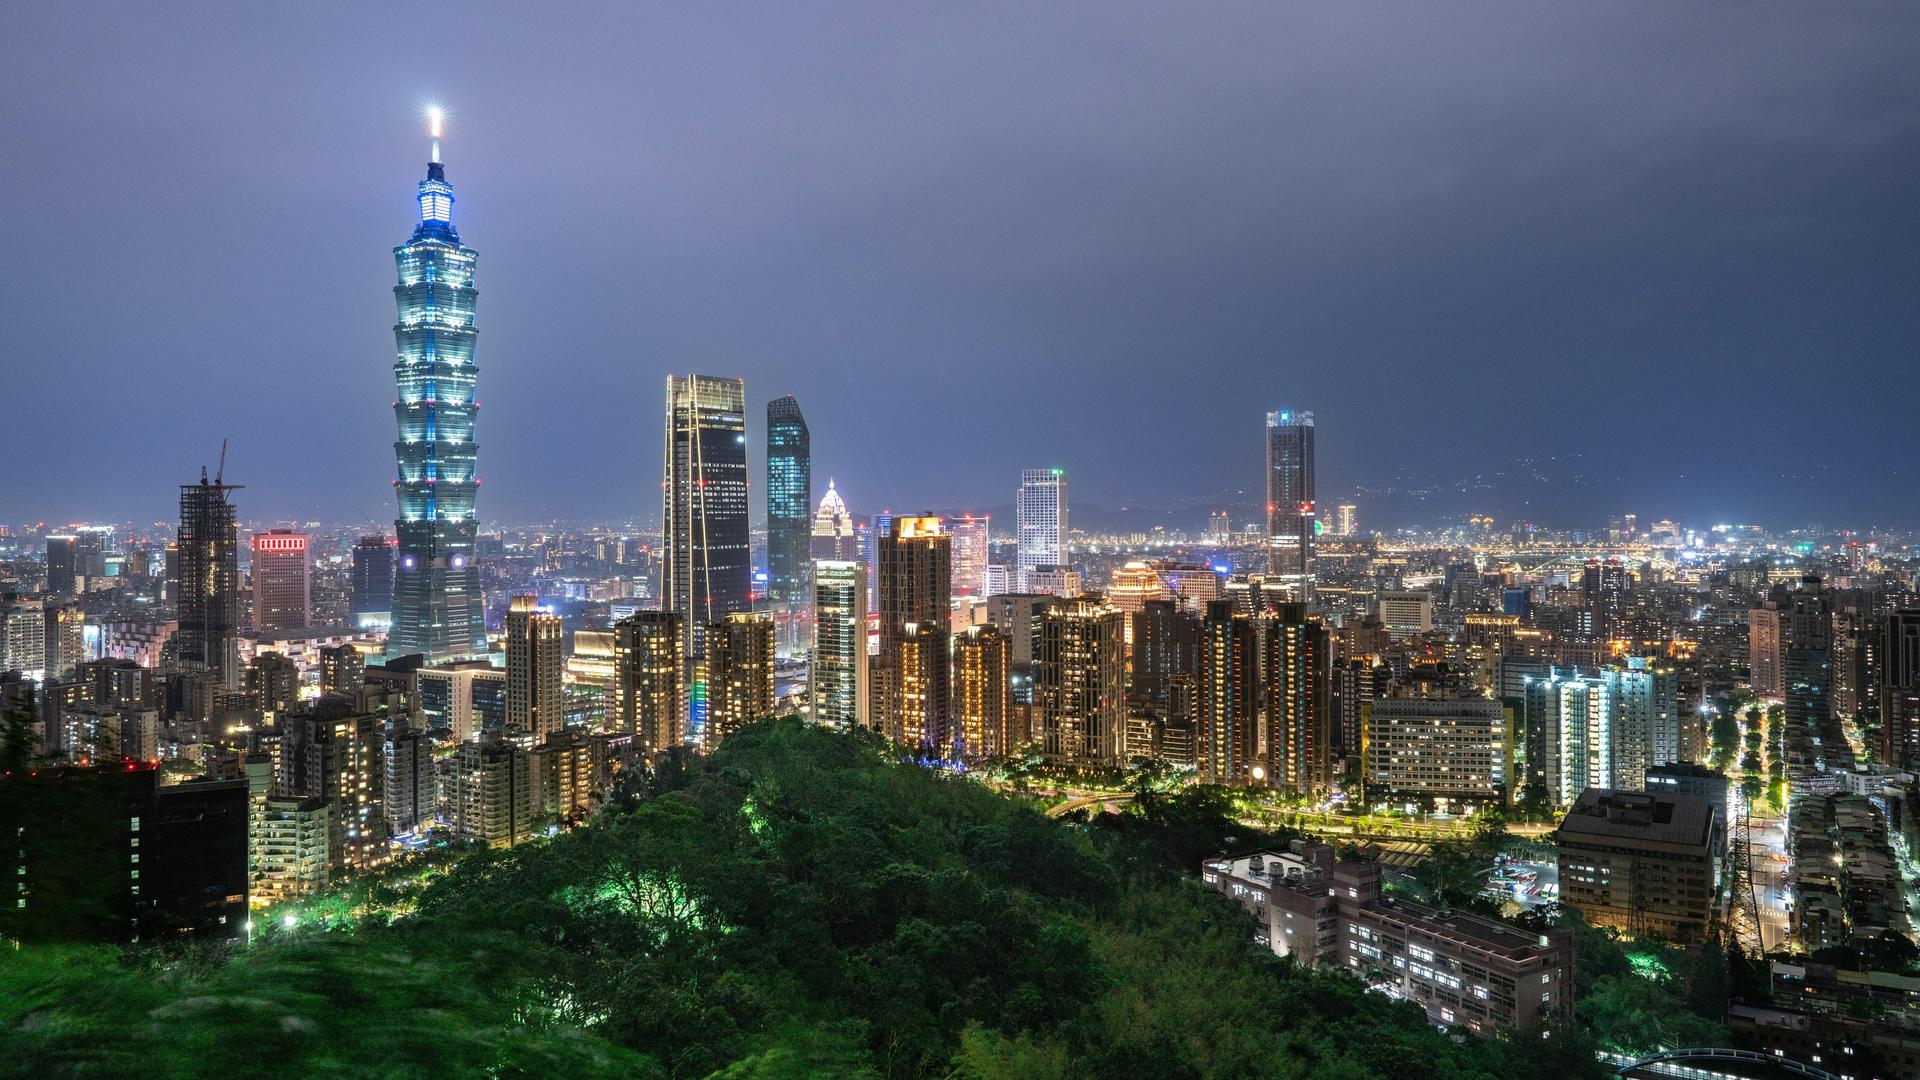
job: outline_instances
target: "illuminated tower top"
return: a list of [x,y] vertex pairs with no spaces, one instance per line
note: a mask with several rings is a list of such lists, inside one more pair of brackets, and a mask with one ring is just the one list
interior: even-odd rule
[[428,118],[432,140],[428,176],[418,184],[420,223],[413,234],[416,240],[435,233],[457,243],[458,235],[452,224],[454,197],[453,188],[445,179],[440,143],[443,129],[444,113],[437,105],[428,109]]

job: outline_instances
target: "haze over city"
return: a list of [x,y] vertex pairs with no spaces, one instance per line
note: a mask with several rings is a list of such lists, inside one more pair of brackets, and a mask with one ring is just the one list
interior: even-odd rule
[[1469,513],[1515,514],[1578,528],[1620,511],[1708,521],[1912,526],[1915,436],[1904,402],[1920,334],[1916,265],[1920,10],[1910,5],[1452,5],[1224,6],[1198,21],[1144,5],[575,8],[569,17],[500,4],[432,17],[397,6],[19,7],[0,38],[8,159],[0,175],[7,225],[0,308],[13,399],[74,406],[14,410],[13,441],[32,463],[0,490],[0,518],[165,517],[168,486],[214,458],[224,435],[252,516],[376,520],[389,514],[390,250],[407,228],[430,100],[449,109],[446,154],[466,233],[482,251],[482,517],[512,522],[557,517],[656,521],[663,376],[697,370],[741,375],[753,400],[794,392],[813,419],[817,468],[868,509],[1006,507],[1020,467],[1064,465],[1088,506],[1175,509],[1256,496],[1263,410],[1312,407],[1320,418],[1323,492],[1371,491],[1375,525],[1428,525]]
[[1920,339],[1920,4],[1120,3],[14,5],[0,25],[0,363],[9,405],[0,504],[0,1078],[565,1077],[569,1080],[1607,1080],[1920,1080],[1920,535],[1912,374]]

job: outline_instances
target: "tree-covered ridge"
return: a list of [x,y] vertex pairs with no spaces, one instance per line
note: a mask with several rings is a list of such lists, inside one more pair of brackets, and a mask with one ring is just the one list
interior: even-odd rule
[[0,1073],[23,1075],[590,1076],[1184,1077],[1233,1076],[1389,1078],[1594,1074],[1591,1049],[1575,1040],[1505,1042],[1454,1039],[1429,1026],[1417,1008],[1367,993],[1343,975],[1299,969],[1254,944],[1247,915],[1194,881],[1193,869],[1231,834],[1243,845],[1263,841],[1224,816],[1217,792],[1147,796],[1138,813],[1079,824],[1053,821],[974,782],[895,761],[875,739],[785,720],[748,727],[635,802],[548,842],[473,854],[409,887],[372,889],[354,926],[267,928],[240,955],[157,956],[96,949],[24,950],[0,958]]

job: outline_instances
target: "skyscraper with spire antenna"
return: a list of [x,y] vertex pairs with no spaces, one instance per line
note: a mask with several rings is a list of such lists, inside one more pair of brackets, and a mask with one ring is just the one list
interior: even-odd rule
[[408,241],[394,249],[398,272],[395,374],[398,392],[395,402],[398,518],[389,655],[424,654],[430,662],[476,656],[486,652],[483,597],[475,552],[476,447],[473,440],[476,404],[474,250],[462,244],[453,223],[454,194],[440,159],[441,113],[430,109],[433,144],[426,178],[418,183],[419,221]]

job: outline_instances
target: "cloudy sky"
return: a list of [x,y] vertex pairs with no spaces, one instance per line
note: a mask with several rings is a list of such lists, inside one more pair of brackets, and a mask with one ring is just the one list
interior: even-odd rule
[[1920,5],[1695,3],[1099,4],[12,4],[0,19],[0,357],[9,426],[0,521],[158,515],[227,435],[248,516],[391,517],[393,246],[407,238],[426,152],[421,106],[440,100],[451,113],[445,152],[462,236],[479,251],[482,518],[657,517],[663,376],[688,370],[745,377],[752,411],[791,391],[810,418],[820,484],[832,473],[856,510],[1004,505],[1022,466],[1068,467],[1077,502],[1172,507],[1259,483],[1264,410],[1311,409],[1319,416],[1322,497],[1504,475],[1427,509],[1519,512],[1509,478],[1552,457],[1530,491],[1541,518],[1671,517],[1920,524],[1914,417],[1920,355]]

